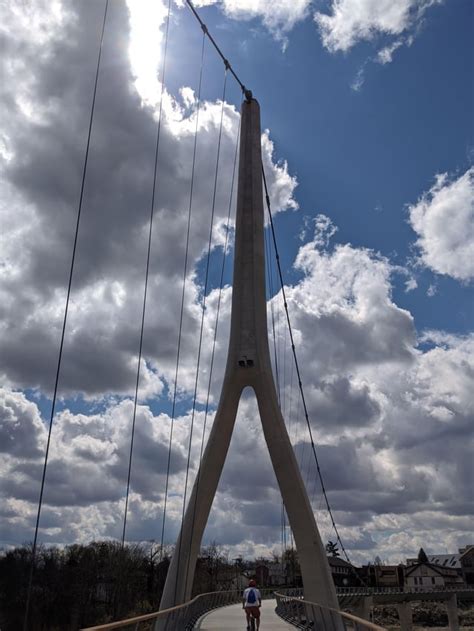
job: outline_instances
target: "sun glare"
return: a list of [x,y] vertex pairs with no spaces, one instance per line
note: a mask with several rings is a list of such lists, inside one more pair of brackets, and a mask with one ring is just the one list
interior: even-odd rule
[[158,77],[163,36],[163,25],[165,21],[167,12],[167,6],[159,0],[127,0],[130,18],[130,37],[129,54],[132,72],[135,78],[135,86],[145,105],[157,106],[160,96],[160,81]]

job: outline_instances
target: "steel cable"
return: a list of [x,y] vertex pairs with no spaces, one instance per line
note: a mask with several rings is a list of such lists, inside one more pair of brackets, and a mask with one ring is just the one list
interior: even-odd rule
[[[203,427],[201,439],[199,462],[199,466],[196,481],[196,499],[198,494],[199,488],[201,470],[201,466],[204,449],[205,436],[209,411],[210,399],[217,335],[222,295],[225,266],[228,243],[229,229],[234,189],[236,167],[240,134],[240,118],[239,120],[234,156],[230,191],[228,208],[226,226],[226,232],[223,249],[223,253],[220,276],[218,299],[216,310],[216,314],[209,372]],[[191,532],[193,531],[195,522],[196,512],[196,504],[194,504]],[[186,571],[185,586],[188,580],[190,556],[189,554]],[[219,158],[216,159],[216,177],[219,163]],[[223,92],[223,107],[225,98],[225,86]],[[222,117],[221,119],[220,134],[222,130]],[[221,116],[224,113],[222,109]],[[214,183],[217,184],[217,179]]]
[[152,239],[153,223],[155,203],[158,158],[160,141],[164,91],[169,28],[170,16],[171,0],[168,0],[168,4],[165,33],[163,51],[163,57],[161,73],[161,89],[155,148],[152,193],[150,205],[150,213],[148,238],[145,277],[141,321],[137,370],[134,398],[132,425],[127,482],[122,537],[122,548],[124,545],[125,539],[130,487],[131,474],[133,453],[138,396],[141,368],[146,308],[149,274]]
[[89,153],[98,82],[108,6],[109,0],[105,0],[105,5],[101,31],[93,92],[89,121],[85,154],[82,172],[80,191],[76,222],[69,274],[67,293],[60,342],[49,425],[46,448],[41,481],[33,544],[31,565],[28,583],[23,629],[27,631],[33,578],[35,566],[39,527],[49,453],[53,423],[55,414],[59,381],[68,315],[73,275],[75,264],[79,229],[82,210]]
[[276,340],[274,308],[273,297],[274,299],[273,290],[273,273],[271,263],[272,259],[270,245],[267,236],[267,231],[265,237],[266,258],[267,274],[269,286],[269,294],[272,330],[273,346],[274,364],[276,387],[279,407],[281,403],[280,398],[280,383],[278,361]]
[[200,65],[198,89],[196,104],[196,122],[194,136],[191,175],[189,199],[186,238],[185,253],[183,271],[183,278],[180,313],[175,372],[174,386],[168,455],[163,520],[162,526],[161,549],[163,549],[166,517],[167,499],[168,493],[173,432],[176,410],[177,391],[182,335],[187,270],[188,264],[191,218],[195,175],[196,155],[199,125],[199,116],[201,101],[201,91],[204,61],[205,39],[205,33],[203,29]]
[[[279,408],[281,409],[281,394],[276,340],[275,323],[273,303],[273,280],[272,259],[270,251],[270,246],[268,234],[268,231],[264,231],[265,260],[267,274],[268,290],[268,299],[270,304],[272,332],[274,356],[274,376],[276,384],[277,399]],[[280,534],[282,553],[282,571],[283,569],[284,537],[283,533],[284,529],[283,515],[284,507],[283,497],[281,503]]]
[[[279,278],[282,290],[282,297],[286,315],[292,350],[305,417],[310,437],[311,446],[322,488],[327,507],[335,533],[343,551],[349,563],[349,558],[340,538],[332,513],[328,500],[316,452],[307,410],[306,402],[303,391],[299,367],[297,360],[296,353],[287,304],[282,273],[276,241],[270,202],[265,174],[262,163],[262,172],[265,190],[266,202],[269,214],[271,231],[274,245]],[[246,97],[251,96],[250,92],[241,81],[209,32],[207,27],[198,14],[195,8],[190,0],[186,0],[186,3],[200,24],[204,34],[208,36],[209,39],[231,73],[237,81]],[[279,312],[276,317],[279,318]]]
[[[272,214],[269,193],[264,169],[262,163],[262,174],[264,186],[266,203],[270,222],[271,230],[275,252],[278,274],[281,288],[284,307],[293,356],[304,413],[310,440],[311,448],[321,486],[322,491],[326,506],[334,532],[348,563],[352,566],[348,555],[343,544],[337,528],[329,502],[317,454],[309,417],[307,406],[302,383],[301,374],[297,357],[293,334],[286,296],[285,286],[283,281],[283,277]],[[362,579],[358,577],[361,582],[363,583]]]
[[183,283],[181,301],[178,338],[175,371],[174,386],[169,443],[165,491],[164,506],[161,539],[161,550],[163,550],[167,502],[169,483],[172,441],[173,439],[173,430],[176,410],[177,388],[182,332],[187,268],[188,260],[190,231],[192,204],[197,145],[201,91],[203,67],[205,38],[205,33],[203,30],[198,92],[196,106],[196,120],[193,151],[188,216],[184,264],[183,275]]
[[[216,166],[215,167],[213,193],[212,198],[210,223],[207,252],[204,284],[199,338],[195,380],[194,387],[190,432],[189,436],[186,473],[184,491],[182,514],[182,519],[184,520],[190,464],[192,444],[197,398],[203,336],[206,305],[206,300],[209,278],[210,258],[212,247],[212,239],[214,223],[219,163],[220,157],[222,134],[224,108],[226,92],[227,76],[227,67],[225,67],[220,122],[217,146]],[[185,587],[186,587],[188,576],[190,555],[188,555],[188,559],[185,578]],[[181,539],[179,543],[178,562],[178,567],[181,553]]]
[[205,35],[207,36],[224,63],[226,67],[230,72],[233,76],[239,85],[243,93],[246,94],[248,91],[245,86],[241,81],[234,70],[231,65],[210,33],[206,25],[197,12],[191,0],[186,0],[186,3],[199,23]]

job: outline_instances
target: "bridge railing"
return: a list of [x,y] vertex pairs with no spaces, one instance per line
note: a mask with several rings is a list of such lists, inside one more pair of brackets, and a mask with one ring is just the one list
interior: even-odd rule
[[80,631],[108,631],[112,630],[133,631],[152,631],[159,620],[159,630],[168,631],[173,631],[177,628],[181,631],[188,631],[193,629],[195,622],[205,613],[213,609],[235,603],[241,596],[241,592],[231,591],[220,591],[198,595],[190,601],[175,607],[114,622],[85,628]]
[[390,594],[408,594],[415,593],[438,592],[446,592],[453,593],[468,591],[473,591],[473,588],[468,586],[458,584],[456,585],[441,585],[419,586],[410,586],[398,587],[394,586],[374,587],[336,587],[337,596],[356,595],[367,595]]
[[378,626],[368,621],[338,610],[329,608],[306,600],[300,597],[296,597],[276,592],[275,595],[277,602],[277,606],[276,610],[279,616],[300,629],[306,630],[329,631],[343,631],[347,630],[362,631],[387,631],[382,627]]
[[[134,631],[150,631],[154,628],[155,624],[158,620],[160,631],[173,631],[177,629],[181,631],[188,631],[194,628],[196,621],[207,612],[220,607],[240,602],[242,598],[242,590],[230,590],[213,592],[202,594],[183,604],[169,609],[133,617],[123,620],[82,629],[82,631],[107,631],[111,630]],[[261,589],[262,599],[274,598],[274,589]]]

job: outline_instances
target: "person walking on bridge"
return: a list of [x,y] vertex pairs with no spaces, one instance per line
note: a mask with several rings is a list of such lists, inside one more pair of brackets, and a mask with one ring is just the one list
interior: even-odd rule
[[261,597],[261,593],[256,587],[256,583],[253,579],[249,581],[249,586],[243,592],[242,604],[246,615],[247,627],[248,631],[250,628],[250,617],[251,615],[256,619],[257,631],[260,627],[260,617]]

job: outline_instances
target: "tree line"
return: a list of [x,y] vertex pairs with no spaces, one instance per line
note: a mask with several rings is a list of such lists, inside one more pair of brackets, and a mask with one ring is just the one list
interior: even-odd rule
[[[162,548],[154,542],[122,545],[113,541],[98,541],[86,545],[74,544],[62,548],[50,547],[38,547],[36,554],[35,569],[30,602],[29,631],[75,631],[80,628],[101,624],[158,610],[173,548],[169,546]],[[22,628],[32,559],[32,547],[27,545],[8,550],[0,550],[0,631],[17,631]],[[234,576],[244,570],[245,564],[230,561],[227,552],[215,542],[202,549],[198,559],[193,587],[193,594],[235,588]]]
[[[76,544],[60,547],[37,547],[30,603],[29,631],[72,631],[158,610],[173,550],[171,546],[163,548],[153,542],[122,545],[114,541],[97,541],[86,545]],[[16,631],[22,629],[32,560],[32,546],[25,545],[14,549],[0,550],[0,631]],[[268,560],[261,558],[251,562],[239,558],[231,560],[225,549],[214,542],[201,550],[197,563],[192,595],[214,591],[235,589],[242,586],[248,576],[253,576],[258,563],[265,564]],[[296,551],[288,549],[281,560],[276,557],[272,561],[284,564],[287,581],[299,585],[297,578],[300,573]],[[265,579],[260,576],[261,586],[266,587]]]
[[[70,545],[63,548],[41,547],[37,549],[30,604],[29,631],[57,631],[74,630],[146,612],[157,610],[169,563],[170,551],[161,552],[158,546],[138,544],[122,546],[118,542],[103,541],[82,545]],[[0,630],[5,631],[17,631],[22,628],[32,557],[32,546],[24,546],[2,552],[0,559]]]

